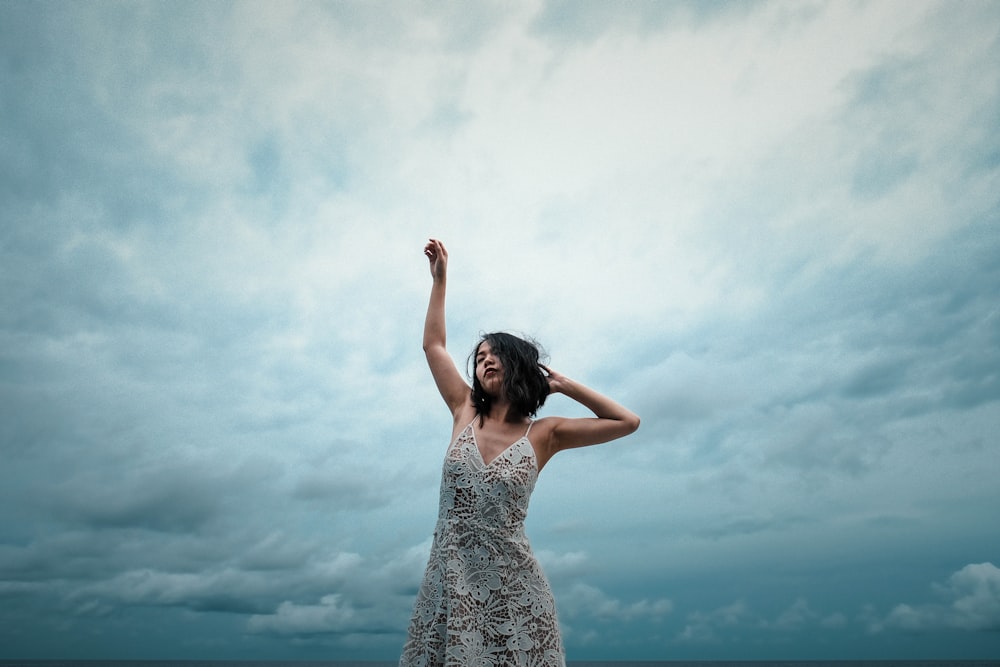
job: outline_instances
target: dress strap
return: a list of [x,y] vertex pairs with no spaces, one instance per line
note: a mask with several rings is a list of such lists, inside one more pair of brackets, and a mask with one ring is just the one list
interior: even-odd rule
[[523,437],[527,438],[534,423],[534,420],[530,420],[526,431]]
[[475,420],[472,421],[458,433],[452,442],[448,445],[448,452],[455,448],[459,441],[465,433],[471,429],[473,437],[475,437],[475,433],[473,425]]

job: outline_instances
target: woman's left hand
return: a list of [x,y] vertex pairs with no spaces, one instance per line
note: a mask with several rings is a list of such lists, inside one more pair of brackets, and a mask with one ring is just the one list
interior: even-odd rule
[[542,364],[538,364],[545,373],[547,377],[549,388],[549,394],[562,392],[563,388],[569,380],[567,377]]

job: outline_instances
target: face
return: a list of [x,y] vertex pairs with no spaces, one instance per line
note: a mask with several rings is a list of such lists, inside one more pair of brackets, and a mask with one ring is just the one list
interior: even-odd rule
[[477,350],[475,358],[475,374],[480,384],[488,395],[498,395],[501,389],[503,377],[503,366],[499,357],[494,354],[488,341],[483,341]]

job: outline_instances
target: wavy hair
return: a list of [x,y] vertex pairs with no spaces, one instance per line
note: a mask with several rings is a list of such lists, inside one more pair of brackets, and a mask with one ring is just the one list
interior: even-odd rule
[[484,391],[475,372],[475,358],[481,345],[485,342],[489,343],[491,350],[501,361],[504,371],[502,390],[505,397],[522,417],[533,417],[544,403],[549,393],[548,380],[539,365],[544,355],[538,343],[533,340],[502,332],[482,334],[467,363],[467,368],[471,364],[471,374],[472,385],[471,398],[481,425],[486,415],[490,412],[494,399]]

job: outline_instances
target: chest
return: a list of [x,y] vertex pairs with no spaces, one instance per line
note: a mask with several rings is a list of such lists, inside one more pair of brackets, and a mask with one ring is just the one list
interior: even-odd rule
[[513,425],[503,428],[476,429],[471,423],[462,434],[465,439],[469,440],[477,451],[482,462],[488,465],[509,451],[516,448],[523,441],[531,448],[531,443],[527,439],[527,429],[522,425]]
[[503,524],[523,519],[537,476],[532,448],[525,438],[517,440],[487,464],[482,459],[473,439],[459,439],[446,458],[442,480],[442,505],[452,517],[475,517],[479,520],[492,521]]
[[537,477],[537,470],[535,453],[529,440],[525,436],[509,442],[498,451],[485,456],[471,429],[465,429],[450,449],[446,460],[449,464],[451,474],[456,476],[459,487],[471,485],[475,486],[495,484],[533,487]]

